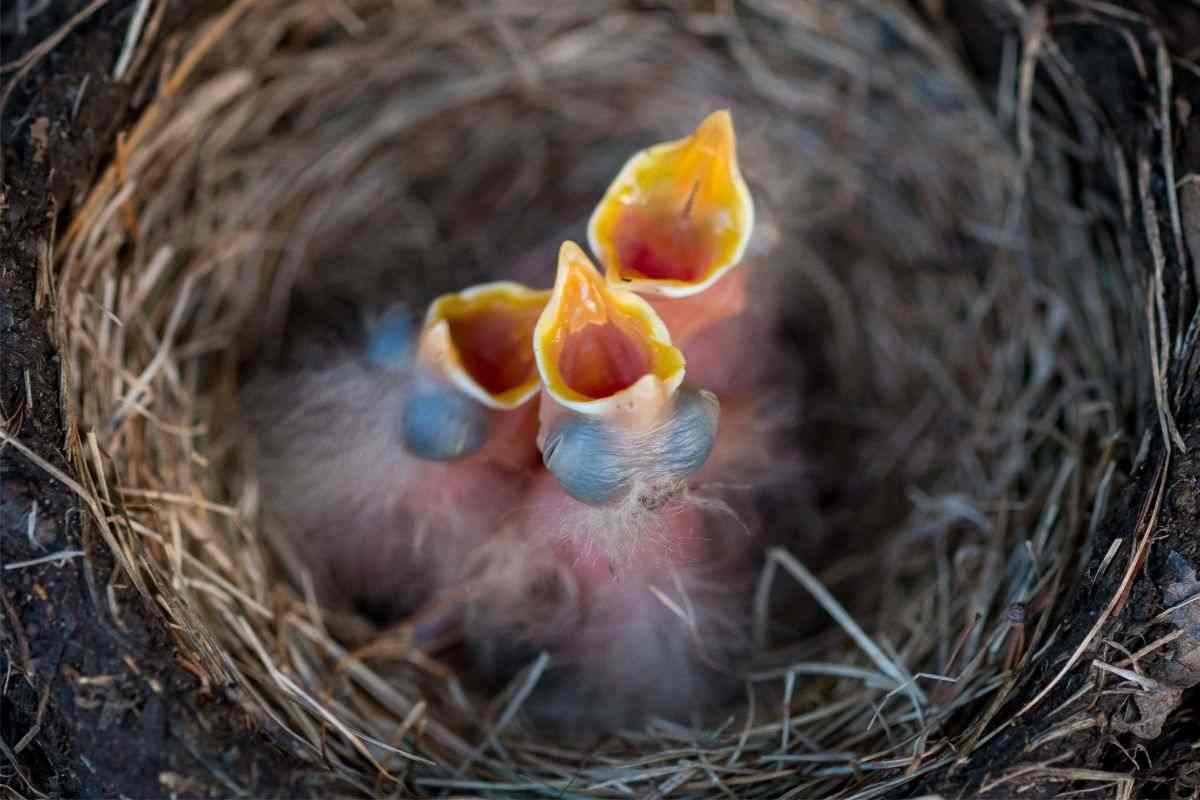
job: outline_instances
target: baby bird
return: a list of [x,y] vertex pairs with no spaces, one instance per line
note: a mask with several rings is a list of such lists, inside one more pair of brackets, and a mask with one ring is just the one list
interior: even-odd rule
[[[623,724],[650,713],[677,714],[710,701],[732,682],[732,658],[743,646],[750,573],[749,548],[740,526],[715,503],[689,495],[687,478],[704,464],[715,442],[721,405],[712,392],[683,387],[684,360],[659,317],[644,299],[604,280],[576,244],[562,246],[554,290],[535,328],[533,344],[543,385],[538,442],[547,470],[532,483],[520,522],[521,539],[504,543],[507,553],[525,549],[528,557],[492,560],[493,572],[481,576],[499,589],[480,598],[472,641],[492,641],[496,630],[519,631],[517,642],[551,653],[554,663],[528,707],[545,721],[568,726],[584,722],[606,726]],[[553,581],[560,611],[543,625],[505,624],[507,602],[522,580]]]
[[678,480],[695,470],[708,456],[715,433],[719,405],[714,395],[686,392],[681,403],[675,400],[684,375],[683,353],[672,345],[669,331],[649,304],[637,295],[607,283],[576,244],[568,242],[562,246],[554,291],[534,330],[533,350],[543,386],[538,443],[544,462],[568,494],[582,502],[596,504],[611,501],[640,485],[644,490]]
[[[722,403],[705,381],[735,387],[724,361],[736,344],[714,336],[740,320],[747,301],[744,270],[737,268],[749,239],[754,210],[737,165],[729,114],[718,111],[687,139],[651,148],[631,158],[591,218],[589,240],[606,267],[602,276],[579,247],[568,241],[560,249],[554,287],[534,326],[531,347],[541,384],[536,443],[546,470],[536,471],[508,525],[472,555],[459,585],[473,587],[461,610],[464,636],[482,669],[502,670],[518,657],[544,649],[553,663],[525,707],[544,721],[567,727],[580,723],[609,727],[654,714],[678,715],[711,702],[734,684],[733,665],[744,648],[755,544],[722,499],[694,493],[691,482],[723,448],[725,467],[743,467],[747,441],[730,441],[721,449]],[[734,416],[732,430],[745,435],[747,422]],[[702,380],[684,384],[694,362]]]
[[373,325],[361,354],[341,353],[324,365],[302,357],[300,369],[264,371],[249,382],[243,401],[256,442],[264,512],[286,536],[284,541],[313,577],[319,599],[332,606],[354,608],[380,620],[393,620],[433,600],[461,569],[461,564],[497,530],[497,510],[516,507],[531,481],[530,467],[539,464],[535,445],[537,376],[530,343],[533,325],[549,293],[498,282],[436,299],[419,329],[405,309],[392,309]]
[[648,147],[628,160],[592,214],[588,227],[589,243],[602,262],[609,282],[643,294],[671,333],[672,341],[685,355],[688,382],[720,397],[723,423],[713,453],[695,481],[752,484],[793,478],[797,467],[778,448],[779,431],[792,423],[795,409],[764,391],[764,387],[786,383],[786,360],[778,356],[774,326],[780,315],[781,286],[772,285],[779,277],[767,269],[771,235],[755,236],[756,209],[738,163],[736,137],[730,112],[723,110],[709,114],[689,137]]
[[[547,466],[570,497],[588,504],[608,503],[633,489],[634,500],[624,505],[657,504],[653,497],[671,491],[705,462],[714,447],[720,403],[711,389],[733,388],[724,364],[731,354],[726,343],[703,335],[715,326],[739,318],[746,305],[744,269],[737,269],[751,239],[755,209],[738,165],[732,116],[725,110],[706,117],[691,136],[643,149],[625,164],[588,220],[589,243],[606,268],[606,281],[601,281],[581,250],[569,241],[561,249],[555,290],[536,326],[534,346],[544,386],[538,444]],[[694,386],[674,396],[683,378],[685,362]]]
[[[756,543],[723,499],[694,492],[696,479],[754,481],[757,468],[771,459],[738,388],[753,396],[755,387],[742,384],[730,360],[755,357],[755,341],[743,342],[738,334],[761,334],[760,315],[746,315],[747,272],[738,266],[749,242],[755,212],[737,165],[732,125],[727,111],[708,117],[691,137],[644,150],[628,162],[590,219],[588,239],[607,271],[603,279],[579,247],[569,242],[561,247],[555,286],[535,328],[533,343],[542,383],[538,443],[548,473],[534,482],[525,505],[522,546],[544,559],[547,552],[555,554],[555,594],[572,612],[546,627],[523,626],[526,641],[553,654],[553,664],[528,705],[544,719],[568,726],[583,722],[611,727],[654,714],[676,715],[708,705],[735,684],[733,665],[745,650]],[[732,415],[718,395],[727,391],[732,401]]]

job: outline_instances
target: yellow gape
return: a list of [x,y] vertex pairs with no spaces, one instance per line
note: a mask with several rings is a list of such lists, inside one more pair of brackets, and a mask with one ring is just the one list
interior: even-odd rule
[[738,166],[735,136],[730,112],[723,110],[710,114],[690,137],[653,146],[634,155],[621,170],[590,218],[588,235],[591,247],[605,268],[608,280],[637,292],[668,297],[684,297],[703,291],[740,262],[750,238],[754,219],[753,203]]
[[533,343],[537,366],[548,396],[560,405],[588,415],[625,418],[628,422],[655,417],[683,380],[684,355],[672,345],[670,335],[662,321],[646,301],[631,292],[608,284],[577,244],[567,241],[561,247],[554,290],[535,327]]
[[496,282],[484,284],[437,298],[429,307],[417,354],[419,364],[445,379],[468,396],[493,409],[508,410],[521,406],[539,392],[540,382],[534,359],[532,342],[535,325],[551,294],[549,290],[534,290],[513,282]]

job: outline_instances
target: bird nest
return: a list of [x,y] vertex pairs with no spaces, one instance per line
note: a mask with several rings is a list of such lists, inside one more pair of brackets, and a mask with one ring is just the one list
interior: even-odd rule
[[[1083,100],[1034,82],[1042,29],[1029,23],[998,69],[999,89],[981,84],[957,54],[901,7],[871,0],[753,4],[687,12],[577,4],[467,6],[358,0],[238,2],[182,39],[158,91],[57,248],[57,337],[69,374],[69,439],[76,473],[119,564],[165,618],[183,659],[209,684],[238,686],[248,710],[298,742],[311,761],[362,791],[489,794],[881,797],[967,756],[992,729],[993,702],[1012,675],[1031,669],[1047,641],[1049,604],[1078,574],[1114,483],[1115,465],[1140,439],[1133,412],[1149,390],[1143,301],[1104,224],[1118,215],[1076,166],[1116,158]],[[259,365],[287,357],[292,341],[339,342],[393,301],[421,307],[436,294],[512,273],[564,239],[584,240],[580,225],[623,161],[637,148],[682,135],[715,108],[730,108],[738,125],[739,153],[777,273],[785,276],[784,354],[798,366],[781,402],[796,411],[793,449],[803,467],[762,514],[767,541],[745,623],[753,651],[738,672],[739,693],[714,716],[660,719],[612,732],[543,733],[522,711],[546,664],[536,659],[504,686],[490,688],[406,638],[403,628],[328,609],[260,524],[261,481],[244,422],[242,383]],[[1066,88],[1072,75],[1049,56],[1045,68]]]

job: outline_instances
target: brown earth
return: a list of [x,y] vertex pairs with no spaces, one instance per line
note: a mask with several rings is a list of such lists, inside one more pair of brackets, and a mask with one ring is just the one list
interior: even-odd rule
[[[9,565],[63,550],[83,550],[87,557],[3,571],[0,673],[0,783],[18,796],[87,797],[224,796],[294,796],[316,792],[312,770],[286,751],[290,744],[254,724],[223,686],[207,686],[181,663],[160,620],[115,569],[109,549],[82,531],[80,506],[72,491],[9,447],[0,446],[0,560]],[[63,456],[64,422],[59,403],[59,357],[52,344],[47,292],[38,298],[50,241],[84,197],[116,140],[144,99],[158,65],[152,60],[128,82],[115,83],[110,76],[136,3],[110,2],[78,26],[17,85],[2,112],[3,172],[0,194],[0,412],[15,437],[58,468],[70,472]],[[14,64],[87,4],[59,3],[29,20],[23,36],[4,5],[4,65]],[[162,22],[166,31],[189,22],[175,7]],[[29,519],[36,501],[32,537]]]

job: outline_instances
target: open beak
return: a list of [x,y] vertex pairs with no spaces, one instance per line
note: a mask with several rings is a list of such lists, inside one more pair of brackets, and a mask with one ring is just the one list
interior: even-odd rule
[[483,284],[437,298],[429,308],[417,352],[418,364],[449,382],[463,393],[489,408],[499,410],[514,410],[530,400],[539,390],[539,378],[533,356],[532,343],[534,327],[550,296],[550,291],[530,289],[512,281]]
[[683,298],[705,291],[740,262],[750,240],[754,219],[753,203],[737,163],[735,136],[730,112],[723,110],[709,115],[690,137],[655,145],[634,155],[622,169],[589,220],[589,243],[606,269],[607,280],[635,292],[667,298]]
[[561,246],[554,289],[535,327],[532,348],[546,395],[555,405],[589,417],[597,417],[630,430],[642,430],[656,423],[682,381],[685,369],[684,355],[672,344],[668,329],[650,305],[635,294],[607,283],[578,245],[568,241]]
[[538,393],[540,382],[532,347],[534,328],[551,292],[534,290],[512,282],[496,282],[441,296],[431,304],[416,348],[417,377],[406,402],[403,421],[404,441],[408,450],[422,459],[438,461],[457,460],[480,452],[484,447],[501,461],[513,460],[522,432],[530,427],[529,414],[517,413]]

